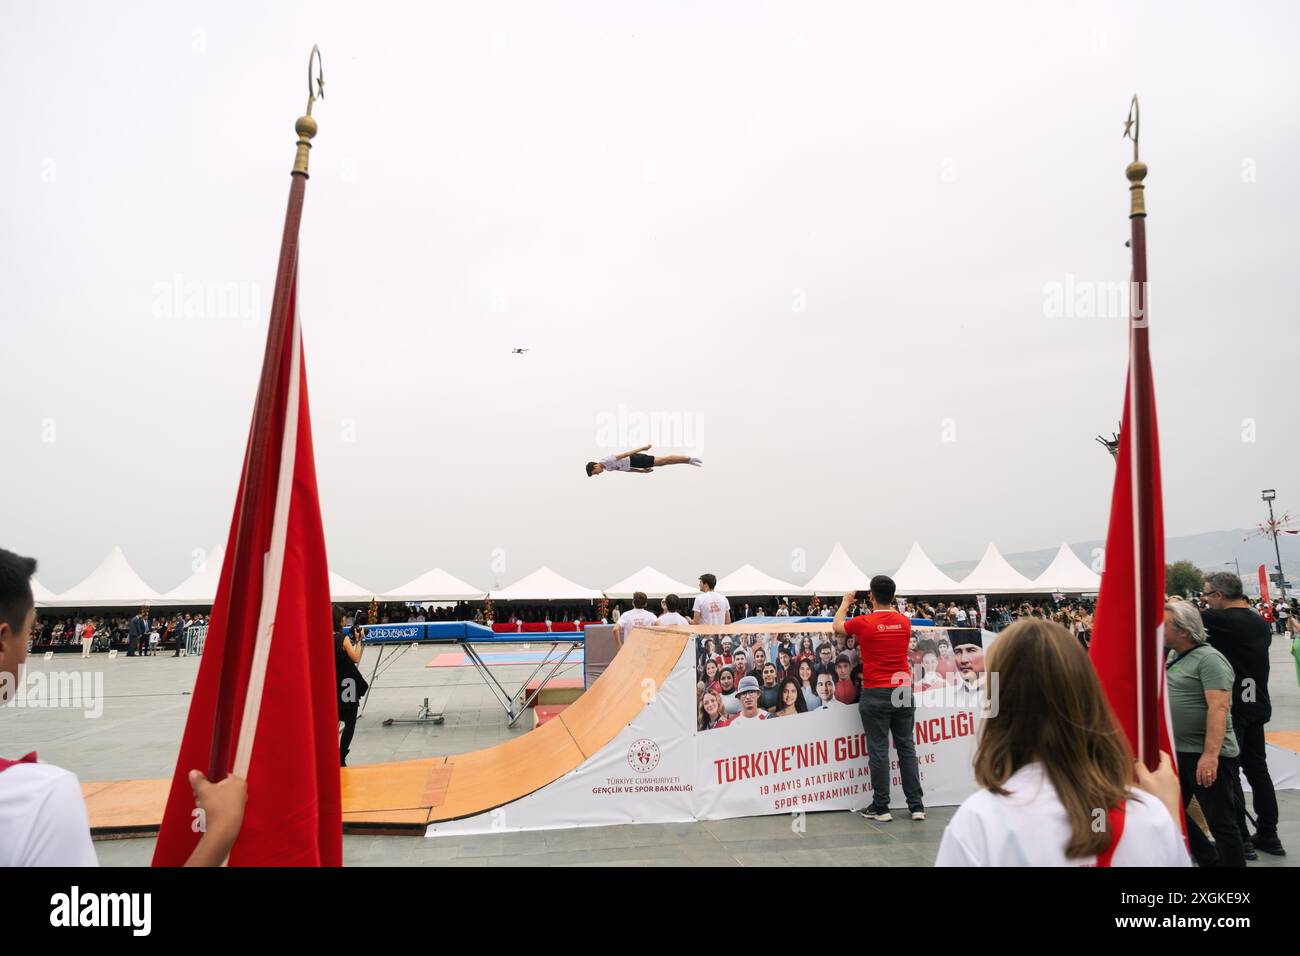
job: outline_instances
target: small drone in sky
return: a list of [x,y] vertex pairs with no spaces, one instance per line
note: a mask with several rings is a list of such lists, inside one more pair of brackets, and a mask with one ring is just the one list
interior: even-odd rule
[[530,350],[527,348],[521,348],[517,347],[512,349],[512,354],[519,354],[521,355],[526,353]]

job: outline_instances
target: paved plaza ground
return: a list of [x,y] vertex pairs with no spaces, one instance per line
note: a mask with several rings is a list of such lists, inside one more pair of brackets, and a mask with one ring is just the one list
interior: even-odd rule
[[[854,865],[930,866],[952,808],[932,808],[925,823],[899,819],[885,825],[845,812],[812,813],[799,820],[787,815],[679,824],[650,824],[460,837],[344,836],[344,862],[349,865],[455,866],[548,865],[697,865],[707,866]],[[172,771],[199,662],[197,658],[96,656],[84,662],[78,654],[59,654],[48,662],[37,655],[30,667],[103,673],[103,713],[92,720],[77,710],[9,708],[0,713],[0,754],[13,756],[35,749],[44,760],[67,767],[83,781],[168,777]],[[380,679],[358,725],[349,763],[355,765],[459,753],[492,745],[526,732],[531,723],[527,715],[514,730],[473,667],[425,668],[425,663],[446,648],[422,645],[405,653]],[[1274,638],[1270,687],[1275,709],[1269,730],[1300,730],[1300,692],[1285,637]],[[1292,852],[1283,859],[1262,854],[1256,866],[1300,866],[1300,790],[1279,791],[1281,840]],[[154,839],[100,841],[95,845],[102,865],[148,865]],[[434,710],[445,713],[445,724],[381,725],[386,717],[411,717],[426,696]],[[533,666],[507,666],[496,670],[503,684],[515,686],[529,675]],[[368,675],[374,649],[367,648],[363,668]],[[580,666],[560,676],[581,676]]]

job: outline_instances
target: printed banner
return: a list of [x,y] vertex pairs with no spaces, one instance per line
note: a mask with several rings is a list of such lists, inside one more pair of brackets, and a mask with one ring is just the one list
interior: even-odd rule
[[[855,639],[824,632],[696,637],[699,734],[697,742],[696,816],[709,819],[811,810],[859,809],[873,802],[867,743],[858,707],[861,661]],[[910,681],[897,694],[914,705],[914,745],[925,801],[932,806],[957,804],[974,789],[971,770],[977,715],[982,704],[984,636],[978,628],[916,627],[912,632]],[[902,798],[897,751],[891,746],[888,756],[892,803],[898,805]]]
[[[872,800],[867,743],[857,703],[860,662],[854,640],[823,631],[696,636],[687,642],[666,683],[647,696],[646,706],[615,739],[570,773],[534,793],[488,813],[429,826],[429,836],[644,822],[669,822],[866,807]],[[909,665],[911,682],[901,689],[914,704],[914,741],[920,779],[927,806],[955,805],[975,790],[971,767],[984,683],[984,649],[993,635],[976,628],[914,627]],[[892,806],[904,806],[897,752],[891,747],[888,757]]]

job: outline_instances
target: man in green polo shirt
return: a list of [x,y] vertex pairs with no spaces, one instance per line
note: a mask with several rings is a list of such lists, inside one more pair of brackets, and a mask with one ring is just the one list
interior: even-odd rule
[[1196,797],[1215,841],[1212,846],[1196,824],[1187,827],[1192,855],[1201,866],[1245,866],[1244,845],[1236,822],[1237,812],[1233,783],[1238,774],[1238,744],[1233,731],[1230,710],[1235,671],[1222,653],[1208,644],[1200,613],[1187,601],[1175,601],[1165,606],[1164,642],[1169,650],[1166,666],[1166,687],[1175,740],[1174,744],[1184,807]]

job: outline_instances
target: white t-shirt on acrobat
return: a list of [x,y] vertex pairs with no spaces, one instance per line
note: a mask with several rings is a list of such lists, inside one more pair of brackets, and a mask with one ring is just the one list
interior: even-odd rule
[[700,623],[706,625],[726,625],[726,614],[730,611],[729,600],[724,596],[710,591],[698,595],[694,601],[693,612],[700,612]]
[[656,623],[660,626],[690,626],[690,621],[678,612],[668,612],[659,616]]
[[601,463],[605,470],[610,471],[630,471],[631,465],[630,457],[621,458],[611,455],[601,460]]
[[637,626],[653,627],[658,621],[653,613],[645,609],[634,609],[623,612],[618,621],[618,626],[621,631],[622,640],[626,642],[632,629]]
[[[1005,784],[1006,797],[983,789],[962,802],[944,832],[934,866],[1096,866],[1096,856],[1067,860],[1064,851],[1071,832],[1067,813],[1040,763],[1031,763],[1016,771]],[[1111,861],[1113,867],[1189,867],[1191,863],[1178,828],[1162,801],[1143,790],[1132,789],[1126,804],[1124,827]]]
[[52,867],[99,866],[91,839],[86,807],[77,778],[73,773],[53,765],[38,763],[17,763],[0,772],[0,868],[37,866]]

